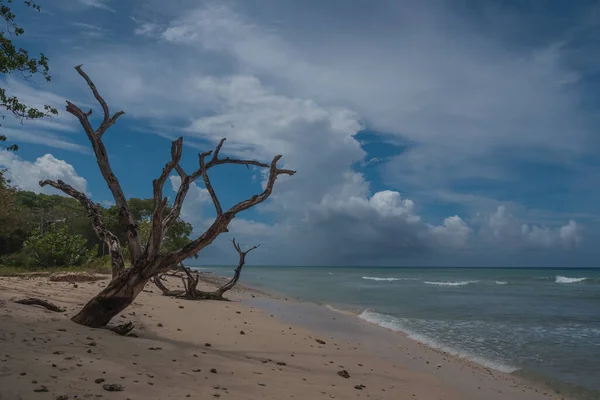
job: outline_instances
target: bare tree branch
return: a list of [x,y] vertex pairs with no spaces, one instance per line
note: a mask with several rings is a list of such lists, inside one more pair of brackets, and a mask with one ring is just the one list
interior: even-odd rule
[[[88,85],[92,91],[94,96],[103,109],[103,121],[100,126],[96,132],[97,136],[101,138],[105,131],[116,122],[119,117],[125,113],[122,111],[115,113],[111,118],[108,106],[104,99],[100,95],[94,83],[89,77],[82,69],[82,65],[74,67],[77,71],[86,81]],[[90,110],[86,114],[87,116],[91,115],[92,111]]]
[[[232,219],[240,212],[248,209],[264,201],[271,195],[275,181],[279,175],[294,175],[296,171],[285,169],[277,169],[277,163],[282,156],[278,155],[271,161],[269,175],[265,189],[261,194],[252,196],[252,197],[238,203],[222,214],[217,216],[212,225],[199,237],[181,249],[163,255],[165,264],[168,265],[173,265],[189,257],[198,252],[213,242],[220,233],[227,232],[227,228]],[[233,163],[238,164],[240,160],[231,160],[227,158],[228,161],[220,163]],[[268,165],[253,161],[250,165]],[[206,165],[206,169],[213,162],[214,158]],[[161,268],[158,272],[162,272]],[[246,163],[246,160],[241,163]],[[219,165],[215,163],[212,165]]]
[[[166,273],[154,278],[154,283],[163,293],[163,295],[172,297],[183,298],[190,300],[228,300],[222,296],[226,292],[230,290],[236,285],[240,278],[242,269],[245,264],[245,258],[248,253],[260,246],[258,244],[245,251],[241,249],[240,244],[233,239],[232,243],[239,255],[239,262],[234,271],[234,275],[231,279],[214,291],[202,291],[197,289],[200,278],[200,274],[195,270],[195,277],[191,269],[186,267],[180,262],[175,273]],[[161,281],[160,277],[169,276],[181,278],[184,290],[171,290]]]
[[234,272],[234,275],[230,281],[220,287],[220,288],[215,291],[221,296],[227,291],[232,289],[236,284],[240,278],[242,269],[245,264],[245,258],[248,253],[255,249],[261,245],[256,245],[252,247],[245,251],[242,251],[239,243],[235,241],[235,237],[232,241],[234,247],[239,255],[239,262]]
[[[176,166],[176,170],[181,178],[181,183],[176,196],[171,212],[165,219],[165,225],[167,229],[176,221],[180,214],[183,203],[189,189],[190,184],[202,176],[206,187],[210,195],[218,215],[223,215],[220,203],[208,177],[208,170],[215,166],[225,164],[233,164],[244,165],[248,167],[251,165],[263,168],[270,168],[269,164],[259,162],[254,160],[238,159],[233,159],[229,157],[222,159],[219,158],[219,153],[227,138],[223,138],[219,142],[214,151],[208,151],[199,154],[199,160],[200,166],[193,174],[187,175],[180,166]],[[277,175],[285,174],[290,175],[295,174],[295,171],[286,169],[277,169]],[[212,155],[211,160],[205,164],[205,158]],[[277,161],[282,157],[279,155]]]
[[102,135],[124,112],[121,111],[110,117],[108,107],[96,88],[94,84],[87,74],[82,69],[80,65],[75,68],[85,80],[103,109],[104,113],[104,119],[98,130],[94,131],[88,118],[91,112],[85,113],[76,105],[67,101],[66,111],[78,118],[91,143],[101,172],[107,184],[113,195],[119,214],[120,220],[125,230],[130,251],[132,264],[136,263],[142,255],[142,249],[137,224],[131,213],[126,199],[120,184],[118,180],[114,174],[110,165],[106,149],[101,139]]
[[[205,156],[201,154],[200,157],[200,168],[205,186],[211,198],[215,208],[217,216],[221,216],[223,213],[219,200],[211,184],[210,180],[208,176],[207,169],[205,163]],[[217,155],[221,145],[223,142],[222,140],[219,145],[215,151],[215,155]]]
[[115,277],[124,270],[124,260],[120,243],[116,235],[115,235],[106,228],[102,220],[101,215],[100,208],[83,193],[75,189],[71,186],[60,180],[57,181],[46,180],[38,182],[41,187],[48,185],[59,190],[77,200],[88,211],[88,215],[92,223],[93,229],[98,237],[107,244],[111,260],[112,277]]
[[181,137],[172,142],[171,151],[171,159],[164,167],[160,176],[153,181],[153,186],[154,208],[152,218],[152,226],[144,255],[146,260],[150,260],[159,252],[164,236],[166,230],[163,224],[163,217],[164,211],[168,203],[168,199],[163,197],[163,188],[167,179],[176,167],[183,172],[179,164],[182,154],[182,149],[183,137]]

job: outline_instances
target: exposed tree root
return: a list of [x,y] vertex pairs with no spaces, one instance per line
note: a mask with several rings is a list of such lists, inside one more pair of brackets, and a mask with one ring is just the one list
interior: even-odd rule
[[126,336],[134,327],[133,323],[129,322],[127,322],[127,323],[112,327],[108,327],[106,328],[122,336]]

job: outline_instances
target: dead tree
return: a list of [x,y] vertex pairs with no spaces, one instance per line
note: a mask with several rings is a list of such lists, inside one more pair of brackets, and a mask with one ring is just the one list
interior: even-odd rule
[[[153,281],[158,288],[164,293],[162,295],[187,299],[192,300],[227,300],[223,296],[226,292],[232,289],[236,285],[240,278],[242,269],[245,264],[245,258],[248,253],[260,246],[258,245],[254,246],[244,252],[234,238],[232,241],[234,247],[238,253],[239,257],[239,262],[234,271],[234,276],[227,282],[214,291],[203,291],[196,289],[200,279],[200,274],[196,271],[191,270],[180,263],[175,271],[170,274],[163,274],[154,278]],[[167,276],[177,277],[182,280],[184,290],[171,290],[165,285],[162,278]]]
[[[94,129],[89,119],[92,110],[85,112],[72,102],[67,101],[66,111],[78,119],[90,142],[102,175],[112,194],[118,209],[120,225],[125,229],[130,256],[131,267],[126,268],[121,245],[117,237],[103,224],[99,207],[83,193],[62,181],[45,180],[40,182],[41,186],[49,185],[77,199],[87,210],[96,234],[109,246],[112,269],[112,281],[85,305],[72,319],[76,323],[92,327],[104,327],[115,316],[131,304],[150,279],[169,270],[173,266],[197,253],[210,244],[222,233],[228,231],[228,225],[238,213],[260,204],[271,195],[276,179],[281,175],[293,175],[295,171],[276,167],[282,155],[277,155],[269,164],[243,159],[221,158],[220,154],[225,138],[220,141],[214,150],[199,154],[199,168],[189,175],[179,164],[182,154],[183,137],[173,141],[171,147],[171,160],[167,162],[159,177],[153,181],[154,208],[151,223],[151,231],[146,245],[142,246],[139,230],[120,184],[112,170],[102,138],[105,133],[125,112],[120,111],[111,116],[108,106],[87,74],[77,65],[76,70],[86,82],[103,111],[103,118],[98,128]],[[216,209],[215,220],[202,235],[178,250],[161,252],[160,247],[166,232],[179,218],[182,206],[191,184],[201,177]],[[210,169],[223,164],[236,164],[270,169],[263,192],[238,203],[224,212],[207,173]],[[170,212],[164,216],[168,201],[163,195],[163,186],[173,170],[180,176],[181,182]]]

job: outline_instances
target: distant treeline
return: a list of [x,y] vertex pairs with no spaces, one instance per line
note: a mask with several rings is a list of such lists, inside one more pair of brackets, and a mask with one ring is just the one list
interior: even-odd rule
[[[108,248],[95,234],[85,209],[74,199],[57,195],[36,194],[32,192],[19,190],[11,186],[0,170],[0,264],[18,267],[28,267],[37,268],[61,266],[77,266],[95,262],[108,261]],[[129,203],[132,214],[139,224],[143,244],[147,238],[150,230],[149,221],[154,207],[153,199],[131,198]],[[178,248],[188,243],[193,227],[181,219],[168,232],[162,246],[166,250]],[[120,239],[121,243],[126,243],[124,230],[118,222],[118,213],[115,206],[101,207],[104,224]]]

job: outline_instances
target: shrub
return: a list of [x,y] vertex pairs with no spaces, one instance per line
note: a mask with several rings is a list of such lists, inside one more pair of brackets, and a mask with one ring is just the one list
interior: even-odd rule
[[42,267],[65,266],[78,266],[87,263],[92,260],[97,252],[97,248],[89,249],[86,246],[86,240],[82,235],[76,234],[71,234],[67,227],[58,228],[52,227],[42,234],[39,230],[35,230],[31,236],[24,242],[23,252],[29,255],[33,261],[33,266]]

